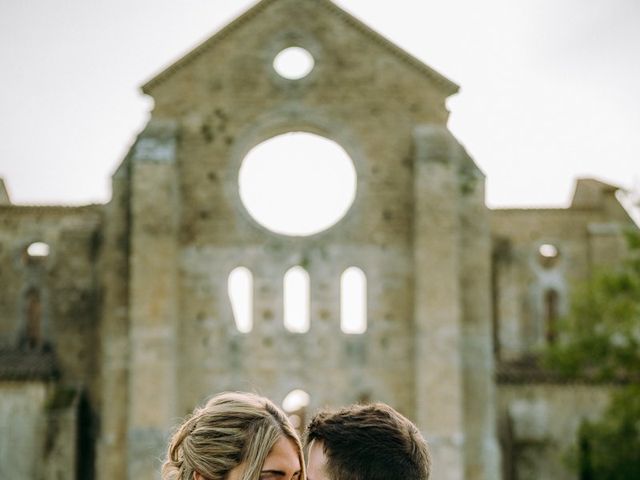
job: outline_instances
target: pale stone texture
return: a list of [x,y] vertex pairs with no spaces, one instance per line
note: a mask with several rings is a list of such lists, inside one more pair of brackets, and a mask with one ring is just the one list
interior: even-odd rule
[[[552,386],[507,367],[529,357],[548,341],[544,302],[550,288],[556,292],[558,313],[566,310],[572,287],[600,266],[617,264],[624,256],[623,230],[632,224],[615,198],[615,188],[593,180],[580,180],[571,209],[488,211],[484,199],[484,176],[447,128],[446,100],[458,87],[325,0],[264,0],[142,88],[156,102],[151,120],[113,176],[113,198],[108,205],[73,208],[12,206],[0,195],[0,351],[57,359],[35,377],[26,362],[16,370],[0,365],[0,380],[19,374],[20,389],[74,388],[78,396],[66,409],[43,412],[43,398],[22,392],[33,407],[28,422],[11,424],[34,443],[37,417],[62,426],[53,444],[57,459],[44,455],[40,471],[27,471],[38,451],[11,451],[29,479],[50,478],[72,470],[84,478],[157,480],[170,428],[211,394],[226,390],[256,390],[280,403],[291,390],[301,388],[312,396],[306,415],[321,407],[364,401],[386,401],[416,422],[432,446],[435,478],[443,480],[490,480],[540,472],[549,480],[569,478],[556,461],[548,470],[531,450],[511,447],[528,438],[547,448],[571,445],[580,416],[564,410],[560,399],[576,391],[574,387]],[[328,230],[309,237],[288,237],[269,232],[253,220],[239,199],[238,173],[246,152],[265,139],[289,131],[308,131],[338,142],[352,158],[358,179],[355,201],[345,217]],[[340,331],[340,275],[352,265],[361,269],[367,278],[367,331],[361,335]],[[292,334],[283,326],[283,277],[292,266],[303,266],[310,278],[310,330]],[[249,269],[253,279],[253,330],[240,334],[235,325],[227,287],[228,275],[240,265]],[[302,46],[314,56],[315,68],[302,80],[286,80],[273,71],[272,60],[288,46]],[[26,246],[38,240],[50,244],[50,256],[36,261],[25,257]],[[561,255],[551,264],[542,264],[537,249],[546,242],[557,246]],[[558,415],[566,415],[571,427],[547,436],[544,427]],[[1,422],[11,421],[11,407],[0,401]],[[503,436],[504,425],[512,425],[517,438]],[[74,421],[82,440],[75,452]],[[567,435],[562,443],[553,443],[560,433]],[[598,387],[604,400],[609,387]]]
[[535,385],[505,385],[500,387],[498,398],[499,427],[505,465],[506,478],[516,478],[520,480],[559,479],[578,480],[578,475],[570,469],[569,451],[575,446],[578,429],[582,421],[597,419],[607,405],[611,390],[609,385],[583,385],[579,384],[561,385],[549,383],[542,383]]
[[44,454],[44,442],[46,425],[44,414],[44,406],[47,394],[46,386],[40,383],[0,383],[1,394],[0,399],[0,436],[0,478],[20,480],[31,480],[42,476],[41,463]]
[[16,480],[53,480],[64,479],[75,480],[77,472],[77,395],[71,391],[64,404],[56,404],[53,400],[57,390],[51,383],[38,381],[0,381],[0,478]]

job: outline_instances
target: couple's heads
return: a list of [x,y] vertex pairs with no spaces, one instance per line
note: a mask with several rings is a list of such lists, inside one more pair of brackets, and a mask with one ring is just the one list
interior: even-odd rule
[[248,393],[225,393],[214,397],[203,407],[196,410],[179,428],[171,439],[162,475],[163,480],[304,480],[304,465],[300,441],[294,429],[283,412],[268,399]]
[[[166,462],[163,467],[163,480],[305,480],[305,470],[300,441],[294,429],[283,412],[266,398],[247,393],[225,393],[212,398],[203,408],[197,409],[177,430],[170,443]],[[323,412],[316,415],[308,426],[307,441],[309,447],[308,480],[427,480],[429,476],[430,460],[426,443],[413,424],[387,405],[375,404],[366,406],[353,406],[334,412]]]

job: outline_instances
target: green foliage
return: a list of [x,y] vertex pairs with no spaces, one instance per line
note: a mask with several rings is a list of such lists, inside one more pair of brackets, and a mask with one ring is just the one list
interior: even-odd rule
[[573,453],[574,463],[582,480],[625,480],[640,477],[640,234],[635,231],[628,235],[629,259],[617,269],[596,274],[587,285],[577,291],[568,317],[561,326],[560,341],[549,349],[545,356],[546,366],[568,377],[579,377],[602,381],[609,381],[622,384],[613,395],[609,406],[601,419],[594,422],[586,421],[580,426],[578,448]]
[[583,288],[577,289],[569,316],[560,326],[560,341],[546,352],[545,361],[547,367],[567,376],[585,376],[593,380],[616,381],[632,379],[640,374],[640,236],[637,231],[628,235],[630,251],[630,258],[615,270],[598,272]]
[[584,480],[619,480],[640,479],[640,385],[631,385],[621,390],[615,394],[611,404],[602,419],[596,422],[584,422],[581,426],[579,433],[579,453],[578,457],[580,477]]

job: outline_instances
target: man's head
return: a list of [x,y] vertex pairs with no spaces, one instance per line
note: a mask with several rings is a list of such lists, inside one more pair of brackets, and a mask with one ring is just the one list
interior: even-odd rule
[[307,428],[306,441],[309,448],[307,480],[428,480],[430,474],[431,462],[429,451],[425,440],[415,426],[411,422],[386,404],[373,404],[371,405],[356,405],[333,412],[321,412],[314,417]]

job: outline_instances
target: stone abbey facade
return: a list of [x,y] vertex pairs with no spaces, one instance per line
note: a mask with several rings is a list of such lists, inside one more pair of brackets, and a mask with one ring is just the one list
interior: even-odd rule
[[[416,422],[432,445],[436,478],[447,480],[571,479],[562,458],[582,418],[597,416],[606,403],[610,386],[558,383],[530,364],[531,356],[554,337],[554,324],[566,309],[571,288],[600,266],[615,265],[624,255],[623,229],[634,225],[609,185],[590,179],[579,179],[570,208],[489,210],[484,202],[484,175],[448,130],[445,100],[459,88],[326,0],[264,0],[142,87],[156,101],[152,117],[113,177],[113,198],[108,204],[73,207],[12,205],[2,187],[0,198],[0,479],[155,479],[169,429],[210,394],[225,390],[254,390],[281,402],[290,391],[301,388],[311,396],[306,410],[372,400],[388,402]],[[332,228],[306,238],[271,233],[251,219],[238,194],[238,173],[244,157],[257,143],[294,130],[308,132],[334,140],[351,156],[357,175],[357,195],[347,214]],[[344,333],[340,328],[340,277],[349,267],[357,267],[366,277],[367,330],[362,333]],[[283,324],[283,276],[297,265],[309,276],[310,326],[305,333],[288,331]],[[253,328],[245,332],[237,329],[228,293],[229,274],[243,266],[253,275]],[[272,67],[277,54],[292,45],[306,49],[314,58],[313,70],[301,79],[283,78]]]

